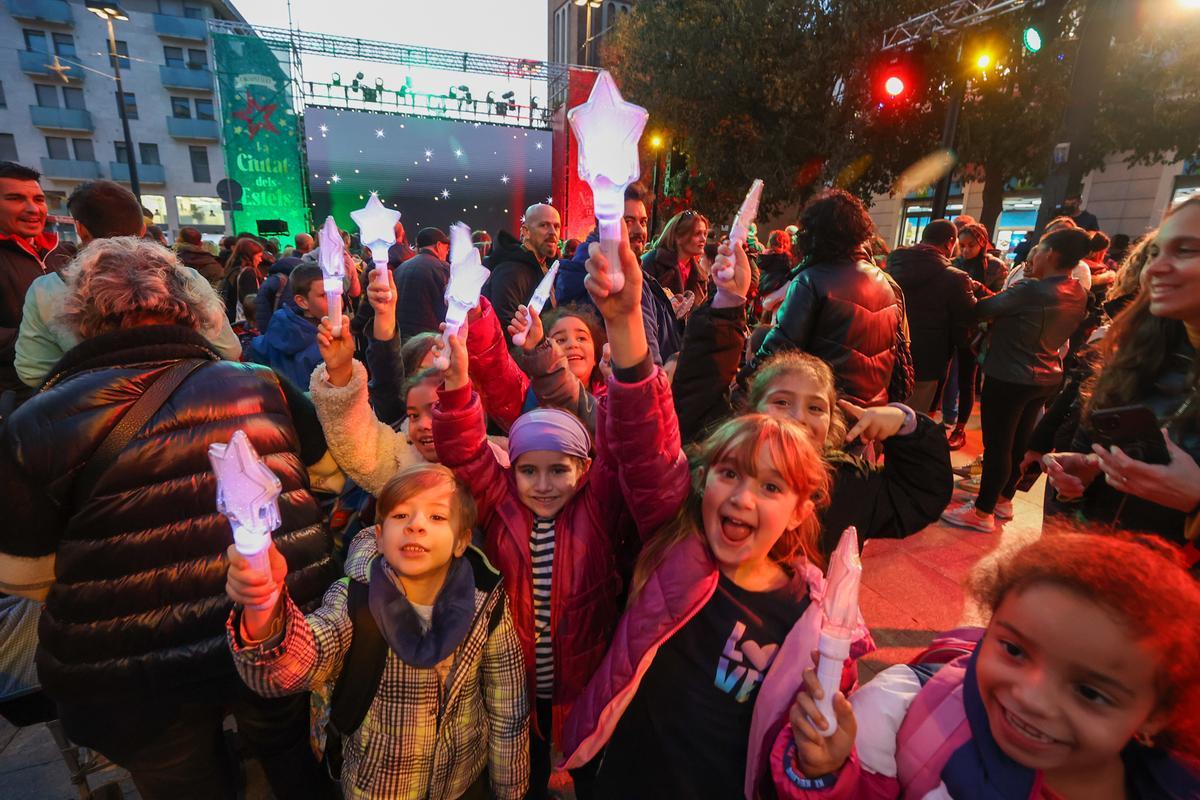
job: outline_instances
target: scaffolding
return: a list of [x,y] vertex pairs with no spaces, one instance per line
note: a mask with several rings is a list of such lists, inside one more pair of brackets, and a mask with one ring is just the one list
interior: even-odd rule
[[1017,11],[1034,8],[1042,4],[1037,0],[954,0],[937,8],[915,16],[886,30],[883,35],[882,51],[909,47],[934,36],[951,34]]

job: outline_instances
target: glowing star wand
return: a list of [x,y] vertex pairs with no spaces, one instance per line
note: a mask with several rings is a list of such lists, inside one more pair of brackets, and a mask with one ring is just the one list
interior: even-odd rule
[[834,695],[839,690],[845,662],[849,656],[852,637],[859,620],[859,595],[862,573],[857,532],[853,525],[845,529],[831,558],[827,573],[823,605],[824,619],[818,645],[820,656],[816,674],[824,695],[815,703],[830,726],[822,732],[825,737],[831,737],[837,730],[836,716],[832,707]]
[[557,259],[539,283],[527,305],[530,316],[524,329],[513,335],[513,344],[519,347],[524,346],[530,329],[532,325],[532,314],[540,314],[550,298],[555,280],[559,267],[559,263]]
[[597,78],[587,102],[569,110],[568,119],[579,145],[578,166],[580,178],[591,186],[599,228],[601,249],[607,259],[612,292],[619,292],[623,286],[624,278],[619,261],[620,227],[624,209],[624,193],[627,186],[638,178],[640,171],[637,146],[649,116],[645,108],[624,101],[610,74],[603,70]]
[[332,216],[328,216],[318,235],[319,243],[319,262],[324,278],[323,283],[328,305],[328,314],[334,339],[340,337],[342,326],[342,304],[343,282],[346,267],[345,246],[342,237]]
[[[761,179],[755,179],[734,219],[729,235],[730,247],[745,246],[749,238],[750,228],[757,215],[764,183]],[[717,276],[726,281],[733,279],[733,267],[731,262],[730,266],[717,271]]]
[[[209,446],[208,455],[217,479],[217,510],[226,516],[232,526],[235,549],[248,560],[252,569],[270,577],[269,547],[272,531],[282,523],[278,503],[282,488],[279,479],[261,460],[244,431],[238,429],[227,444],[214,443]],[[258,609],[266,611],[274,607],[280,591],[277,587],[269,601]]]
[[490,273],[481,263],[479,251],[471,240],[471,230],[465,223],[459,222],[450,227],[450,277],[445,293],[447,304],[444,330],[442,335],[443,355],[436,356],[434,366],[442,371],[449,368],[447,343],[449,336],[458,334],[465,323],[469,312],[478,306],[482,288]]
[[[358,227],[362,243],[371,251],[373,264],[377,268],[385,266],[387,262],[387,251],[393,239],[395,226],[401,217],[401,211],[386,208],[380,200],[377,192],[372,191],[364,208],[350,212],[350,216]],[[374,285],[388,290],[388,284],[386,280]],[[379,281],[380,272],[374,272],[372,281]]]

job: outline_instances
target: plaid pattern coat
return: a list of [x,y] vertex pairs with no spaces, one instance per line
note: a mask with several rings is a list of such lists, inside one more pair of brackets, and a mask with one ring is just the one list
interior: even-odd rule
[[[392,800],[457,798],[464,793],[486,767],[494,796],[503,800],[519,800],[527,790],[529,769],[529,710],[522,653],[507,607],[499,624],[489,633],[489,620],[496,603],[503,602],[503,589],[498,575],[480,554],[476,563],[475,621],[465,640],[453,651],[453,664],[444,684],[437,669],[410,667],[389,650],[378,692],[358,730],[344,739],[343,792],[347,798],[376,798]],[[336,683],[352,638],[352,624],[347,608],[349,580],[365,580],[375,553],[373,528],[355,537],[346,566],[351,578],[335,582],[326,593],[322,607],[306,618],[288,597],[282,635],[251,648],[241,644],[239,611],[231,615],[228,626],[229,642],[239,674],[248,686],[263,696],[285,695]]]

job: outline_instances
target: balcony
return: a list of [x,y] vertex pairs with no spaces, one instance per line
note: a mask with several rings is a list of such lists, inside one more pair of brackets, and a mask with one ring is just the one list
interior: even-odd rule
[[211,92],[213,88],[213,80],[212,73],[208,70],[191,69],[186,67],[175,67],[160,65],[160,79],[163,87],[206,91]]
[[64,0],[6,0],[9,13],[16,19],[63,25],[73,25],[73,17],[69,4]]
[[[68,64],[61,58],[59,62],[63,69],[62,73],[52,68],[55,62],[55,56],[51,54],[25,50],[18,50],[19,67],[27,74],[36,76],[61,78],[65,76],[72,82],[81,82],[84,78],[84,70],[77,66]],[[72,58],[72,62],[80,60]]]
[[175,138],[214,141],[219,141],[219,126],[215,120],[204,120],[187,118],[167,117],[168,134]]
[[183,39],[197,41],[206,41],[208,37],[206,21],[179,16],[160,14],[154,14],[154,24],[155,32],[161,37]]
[[[145,185],[165,185],[165,170],[162,165],[150,164],[137,164],[139,183]],[[126,184],[130,183],[128,164],[115,161],[109,162],[111,179]]]
[[41,171],[44,176],[49,178],[73,181],[81,181],[99,179],[101,175],[99,162],[56,159],[41,157]]
[[83,131],[90,132],[94,130],[94,125],[90,114],[87,110],[81,109],[58,108],[33,105],[30,109],[31,120],[36,127],[70,131]]

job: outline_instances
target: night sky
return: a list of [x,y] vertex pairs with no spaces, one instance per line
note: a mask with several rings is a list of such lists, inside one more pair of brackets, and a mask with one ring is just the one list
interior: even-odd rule
[[318,226],[331,212],[342,228],[357,232],[349,213],[364,206],[371,190],[377,191],[386,207],[399,209],[411,242],[421,227],[435,226],[447,231],[452,222],[464,221],[473,229],[486,229],[494,238],[501,227],[517,234],[523,209],[534,202],[545,202],[551,191],[551,131],[413,116],[308,107],[304,115],[310,189],[314,221]]

